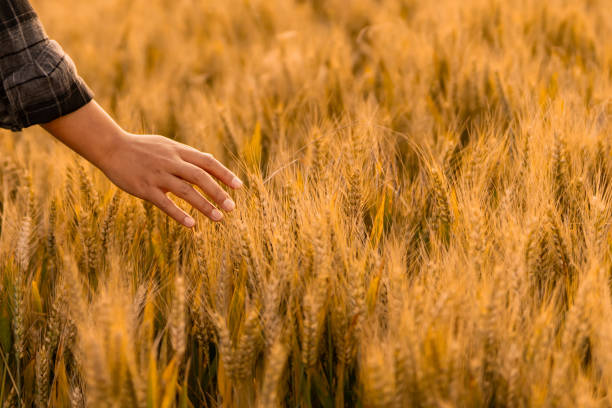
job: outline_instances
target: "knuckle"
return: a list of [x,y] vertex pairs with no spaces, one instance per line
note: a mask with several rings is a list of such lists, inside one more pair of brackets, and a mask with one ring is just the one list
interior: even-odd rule
[[204,200],[200,205],[200,211],[207,215],[209,215],[211,214],[213,210],[213,206],[211,204]]
[[171,208],[167,201],[165,200],[159,200],[156,204],[161,210],[169,214],[170,212],[171,214]]
[[139,183],[139,189],[144,190],[149,190],[151,187],[156,185],[157,183],[158,178],[153,175],[147,175],[149,176],[145,177],[141,183]]
[[136,184],[133,195],[139,198],[144,199],[148,199],[151,188],[150,189],[151,184],[148,180],[144,180]]
[[215,183],[214,182],[210,182],[210,180],[206,180],[204,184],[202,184],[203,188],[203,190],[206,194],[207,195],[212,198],[216,201],[221,198],[224,193],[222,189]]
[[160,173],[164,173],[168,170],[173,168],[175,166],[176,160],[175,154],[171,151],[170,154],[166,154],[161,160],[160,158],[160,166],[158,170]]
[[195,183],[199,186],[203,188],[208,185],[208,181],[205,173],[203,170],[195,169],[194,169],[191,176]]
[[182,150],[180,147],[181,146],[172,146],[170,149],[170,153],[172,153],[168,156],[171,157],[174,159],[176,159],[181,158]]
[[215,160],[214,156],[210,153],[203,153],[203,162],[207,165],[211,165]]
[[217,202],[221,203],[227,199],[229,197],[228,196],[225,191],[218,186],[216,186],[214,190],[214,194],[213,196]]
[[165,212],[168,212],[168,205],[166,200],[162,197],[155,197],[157,198],[153,198],[149,201],[152,203],[161,210]]
[[185,183],[181,183],[177,190],[181,194],[187,196],[192,192],[192,188],[189,184]]

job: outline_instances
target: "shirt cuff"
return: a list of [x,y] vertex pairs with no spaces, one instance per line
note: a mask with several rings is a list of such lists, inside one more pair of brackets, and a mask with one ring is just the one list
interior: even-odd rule
[[[33,125],[50,122],[54,120],[77,110],[92,100],[94,96],[93,92],[79,76],[71,74],[67,68],[57,67],[61,70],[66,68],[66,72],[58,72],[58,76],[68,76],[67,82],[60,85],[55,84],[57,79],[53,73],[31,80],[31,85],[7,91],[8,99],[14,101],[10,104],[18,108],[14,111],[15,121],[20,128],[25,128]],[[26,88],[37,88],[38,97],[33,97]]]
[[8,113],[10,117],[10,129],[14,131],[37,124],[46,123],[77,110],[92,100],[95,95],[78,74],[74,63],[57,42],[46,37],[38,19],[30,21],[29,29],[34,32],[30,38],[42,38],[24,49],[0,59],[0,72],[2,76],[2,85],[8,105]]

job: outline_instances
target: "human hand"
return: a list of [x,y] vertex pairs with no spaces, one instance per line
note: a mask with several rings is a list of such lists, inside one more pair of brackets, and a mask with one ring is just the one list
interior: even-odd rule
[[77,110],[41,125],[56,138],[99,168],[117,186],[128,193],[151,202],[178,222],[189,228],[195,226],[195,220],[165,195],[170,192],[183,199],[214,221],[218,221],[224,216],[219,210],[192,186],[197,186],[223,210],[230,211],[234,209],[235,204],[228,194],[217,184],[213,177],[233,188],[240,188],[243,184],[235,175],[210,155],[189,146],[159,135],[137,135],[126,132],[112,119],[96,101],[93,100]]
[[117,139],[117,144],[98,165],[108,178],[121,189],[137,197],[151,202],[178,222],[189,228],[195,226],[195,220],[176,205],[166,194],[170,192],[186,201],[214,221],[220,221],[224,216],[217,208],[192,186],[197,186],[215,203],[224,211],[232,211],[236,205],[227,192],[220,187],[213,177],[236,190],[242,186],[240,179],[218,161],[210,154],[201,152],[194,148],[159,135],[138,135],[124,132],[123,136]]

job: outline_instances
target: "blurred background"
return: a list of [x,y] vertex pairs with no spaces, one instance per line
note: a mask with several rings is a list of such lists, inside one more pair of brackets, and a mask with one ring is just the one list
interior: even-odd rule
[[196,230],[185,231],[149,204],[117,191],[103,175],[35,126],[20,133],[0,132],[2,221],[0,237],[0,347],[3,357],[1,398],[17,407],[17,389],[27,406],[140,406],[439,407],[612,406],[612,326],[610,234],[612,199],[612,104],[612,9],[608,0],[450,0],[428,1],[404,0],[31,0],[50,36],[64,47],[104,108],[128,131],[161,134],[214,154],[245,181],[245,189],[235,193],[237,210],[214,226],[199,216]]

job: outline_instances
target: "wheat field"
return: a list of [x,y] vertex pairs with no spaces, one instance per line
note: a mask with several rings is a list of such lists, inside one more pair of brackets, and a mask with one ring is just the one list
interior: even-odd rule
[[7,407],[612,407],[612,273],[610,228],[612,197],[612,8],[607,0],[442,0],[435,2],[411,0],[99,0],[34,0],[34,5],[48,32],[69,53],[99,101],[128,131],[162,134],[215,155],[245,181],[244,189],[232,193],[238,208],[216,224],[177,199],[198,221],[193,231],[180,226],[155,207],[116,188],[97,169],[38,128],[0,133],[0,402]]

